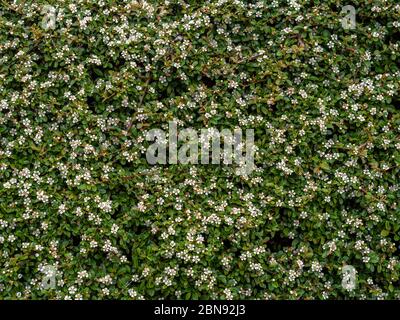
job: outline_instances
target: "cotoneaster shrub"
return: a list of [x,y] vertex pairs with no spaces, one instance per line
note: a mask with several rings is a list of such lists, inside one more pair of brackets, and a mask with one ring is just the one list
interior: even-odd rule
[[[63,1],[4,1],[0,3],[0,293],[1,299],[391,299],[400,297],[399,277],[400,231],[399,191],[400,139],[399,72],[400,6],[397,0],[340,1],[328,0],[249,1],[231,0],[207,1],[154,0],[138,1],[79,0]],[[257,169],[247,177],[235,175],[235,165],[149,165],[144,154],[149,144],[144,137],[148,129],[165,127],[175,119],[180,128],[255,129]],[[342,285],[342,266],[351,265],[357,270],[356,289],[347,291]],[[344,29],[340,21],[344,5],[353,5],[357,11],[355,29]],[[47,289],[42,286],[48,266],[56,268],[56,285]],[[53,6],[56,17],[54,28],[44,28],[46,5]]]

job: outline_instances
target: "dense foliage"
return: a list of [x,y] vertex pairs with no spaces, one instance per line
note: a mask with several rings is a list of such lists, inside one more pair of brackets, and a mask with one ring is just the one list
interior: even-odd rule
[[[332,0],[220,0],[216,1],[186,0],[108,0],[0,1],[0,295],[2,299],[294,299],[384,299],[400,297],[399,275],[400,231],[399,187],[400,143],[399,69],[400,5],[397,0],[368,0],[347,2]],[[149,165],[144,154],[149,144],[144,137],[150,128],[164,128],[174,119],[180,128],[255,129],[257,169],[248,176],[235,175],[235,165]],[[351,265],[358,271],[356,289],[347,291],[342,285],[342,266]],[[344,29],[341,23],[343,5],[353,5],[357,11],[355,29]],[[56,286],[45,289],[42,285],[48,265],[56,268]],[[55,28],[46,28],[42,21],[46,18],[45,5],[54,6],[56,14]]]

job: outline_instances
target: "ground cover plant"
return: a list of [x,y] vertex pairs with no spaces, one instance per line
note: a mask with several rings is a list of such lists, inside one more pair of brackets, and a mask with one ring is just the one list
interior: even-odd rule
[[[399,207],[400,123],[399,72],[400,6],[397,0],[338,1],[334,0],[213,1],[149,0],[108,0],[0,1],[0,299],[399,299],[400,212]],[[179,164],[151,165],[146,159],[146,133],[152,129],[166,129],[172,120],[181,128],[254,129],[255,169],[249,174],[237,174],[241,164]],[[354,28],[345,28],[343,6],[352,5],[356,11]],[[351,267],[356,276],[353,287],[344,285],[343,267]]]

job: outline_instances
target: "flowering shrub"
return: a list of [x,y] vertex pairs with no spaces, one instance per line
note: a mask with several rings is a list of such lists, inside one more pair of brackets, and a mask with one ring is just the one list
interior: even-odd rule
[[[399,281],[400,221],[399,198],[400,132],[399,79],[400,5],[397,0],[356,0],[349,3],[333,0],[228,0],[208,1],[176,0],[99,0],[0,1],[0,297],[4,299],[232,299],[387,299],[400,297]],[[169,121],[176,121],[179,128],[254,129],[255,169],[248,175],[236,175],[237,165],[148,164],[145,155],[150,142],[144,138],[150,129],[167,129]],[[343,28],[343,5],[353,5],[356,10],[356,28]],[[342,268],[346,266],[354,279],[354,286],[344,286]]]

